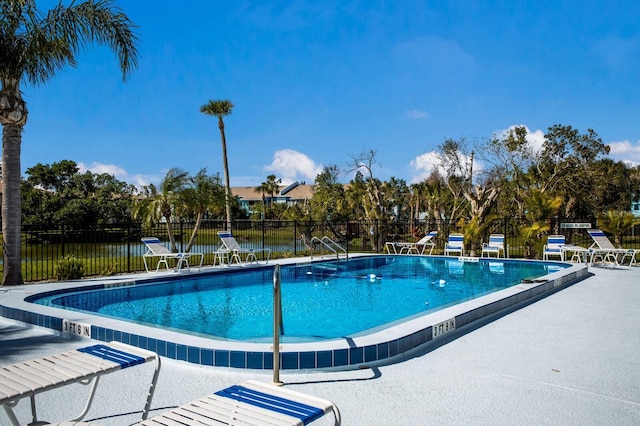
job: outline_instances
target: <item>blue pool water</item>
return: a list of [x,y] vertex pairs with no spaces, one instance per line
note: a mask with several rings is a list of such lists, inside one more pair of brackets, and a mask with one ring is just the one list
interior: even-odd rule
[[[352,336],[452,305],[538,277],[560,270],[563,265],[538,262],[483,260],[476,262],[462,262],[453,258],[406,256],[380,256],[352,259],[348,261],[283,266],[281,271],[284,332],[283,341],[305,341]],[[260,342],[272,340],[273,326],[273,266],[263,268],[185,277],[179,280],[169,280],[111,288],[49,295],[39,299],[35,303],[67,309],[86,311],[148,325],[212,338]]]

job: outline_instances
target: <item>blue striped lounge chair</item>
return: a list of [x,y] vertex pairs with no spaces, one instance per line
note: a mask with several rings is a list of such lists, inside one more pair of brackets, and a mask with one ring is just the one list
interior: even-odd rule
[[543,251],[543,260],[551,260],[550,257],[558,257],[562,262],[564,259],[564,254],[563,247],[565,244],[565,239],[564,235],[549,235],[547,238],[547,242],[544,246]]
[[444,252],[445,256],[456,254],[456,253],[463,257],[464,253],[464,235],[459,233],[453,233],[449,235],[448,240],[445,246]]
[[306,394],[281,387],[253,380],[249,380],[241,384],[232,386],[153,417],[138,424],[140,426],[183,425],[203,426],[236,425],[306,425],[333,411],[336,426],[341,424],[341,416],[337,406],[330,401]]
[[481,254],[481,257],[488,256],[486,257],[491,257],[495,254],[496,258],[503,257],[509,257],[505,253],[505,238],[504,234],[491,234],[488,243],[483,243]]
[[629,266],[636,264],[636,254],[640,251],[633,249],[616,248],[602,230],[598,229],[589,229],[588,232],[594,242],[589,248],[590,254],[590,263],[594,263],[597,258],[603,263],[610,261],[615,266],[620,265],[624,265],[627,257],[629,258]]
[[91,406],[100,376],[155,360],[155,371],[152,378],[142,416],[143,420],[147,418],[156,386],[160,368],[160,359],[157,353],[117,342],[110,342],[90,346],[0,367],[0,406],[3,406],[11,424],[17,426],[26,423],[19,421],[13,409],[23,398],[30,398],[32,425],[50,424],[37,420],[36,396],[47,391],[52,391],[62,386],[77,383],[85,385],[91,384],[88,399],[83,411],[73,419],[59,425],[84,424],[88,423],[79,423],[87,414]]

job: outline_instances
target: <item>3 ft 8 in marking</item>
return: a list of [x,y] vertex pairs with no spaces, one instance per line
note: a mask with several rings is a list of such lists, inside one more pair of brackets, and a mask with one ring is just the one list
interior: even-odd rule
[[433,338],[435,338],[452,331],[456,329],[455,322],[455,318],[451,318],[443,322],[436,324],[432,326],[432,330]]

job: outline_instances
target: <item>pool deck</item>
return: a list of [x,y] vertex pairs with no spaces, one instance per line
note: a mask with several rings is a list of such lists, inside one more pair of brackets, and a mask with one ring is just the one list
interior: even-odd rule
[[[341,410],[344,425],[502,425],[526,424],[549,425],[635,425],[640,424],[640,268],[610,269],[591,267],[592,276],[546,298],[459,335],[448,336],[441,345],[401,363],[356,371],[316,372],[282,371],[280,377],[286,387],[332,400]],[[151,414],[170,409],[224,387],[249,379],[272,381],[271,372],[265,371],[206,367],[164,358]],[[129,425],[139,421],[152,368],[143,367],[103,376],[94,403],[85,420],[101,425]],[[0,366],[88,345],[93,341],[71,337],[49,329],[0,318]],[[78,384],[39,394],[39,417],[52,421],[65,419],[80,411],[87,388]],[[27,419],[29,401],[21,401],[16,410],[20,418]],[[0,424],[6,423],[6,415],[0,411]],[[333,424],[324,418],[312,424]]]

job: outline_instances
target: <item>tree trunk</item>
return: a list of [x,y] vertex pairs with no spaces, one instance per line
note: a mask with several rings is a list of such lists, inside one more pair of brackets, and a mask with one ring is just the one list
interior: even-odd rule
[[221,135],[222,146],[223,160],[223,164],[225,184],[225,204],[227,224],[227,231],[231,231],[231,204],[230,206],[231,194],[229,173],[226,140],[224,128],[224,123],[221,117],[219,120],[219,127]]
[[185,253],[190,253],[192,247],[195,241],[195,239],[199,230],[201,222],[203,215],[202,211],[199,211],[197,215],[196,221],[190,238],[185,250]]
[[21,270],[21,207],[20,186],[21,176],[20,157],[22,125],[18,124],[9,124],[3,123],[2,171],[2,207],[3,259],[3,285],[15,285],[24,284]]

